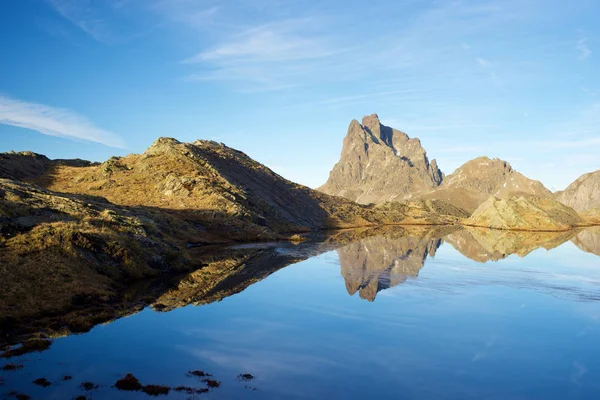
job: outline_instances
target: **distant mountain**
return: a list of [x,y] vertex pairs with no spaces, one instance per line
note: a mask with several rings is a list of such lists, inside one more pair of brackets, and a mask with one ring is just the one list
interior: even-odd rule
[[447,176],[439,187],[429,193],[419,196],[421,198],[442,200],[461,208],[469,212],[473,211],[492,196],[503,198],[515,195],[534,195],[542,198],[553,197],[552,193],[542,183],[528,178],[513,169],[510,164],[497,158],[479,157],[465,163],[451,174]]
[[580,177],[572,183],[563,191],[556,193],[556,197],[560,202],[573,208],[578,212],[582,212],[591,209],[600,208],[600,170],[585,174]]
[[344,140],[340,159],[331,171],[328,181],[318,189],[325,193],[346,198],[362,204],[379,203],[396,200],[409,199],[417,193],[430,191],[442,183],[443,175],[434,159],[431,164],[418,138],[410,138],[405,133],[381,124],[377,114],[362,118],[362,124],[355,120],[350,123],[347,134]]

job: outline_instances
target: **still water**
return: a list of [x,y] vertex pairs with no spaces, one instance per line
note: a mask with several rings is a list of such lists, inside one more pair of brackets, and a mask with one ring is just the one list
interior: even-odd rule
[[[146,393],[120,391],[111,386],[129,372],[143,384],[207,388],[201,377],[187,376],[188,371],[203,370],[221,385],[203,394],[171,391],[159,398],[257,399],[600,399],[600,256],[600,231],[540,236],[465,230],[437,235],[380,233],[360,238],[294,246],[275,244],[247,246],[246,251],[270,252],[270,256],[247,262],[267,263],[268,273],[257,277],[253,272],[233,280],[238,288],[225,295],[212,297],[189,276],[142,311],[93,328],[90,332],[55,339],[48,350],[0,360],[0,364],[20,364],[24,367],[15,371],[1,371],[0,394],[5,399],[23,392],[35,399],[70,399],[82,395],[89,399],[149,399]],[[274,255],[284,255],[298,262],[274,267]],[[43,376],[52,384],[47,387],[35,386],[32,381]],[[225,280],[212,287],[225,293],[229,283]],[[88,391],[79,386],[85,381],[99,386]],[[252,374],[252,380],[240,379],[239,374]]]

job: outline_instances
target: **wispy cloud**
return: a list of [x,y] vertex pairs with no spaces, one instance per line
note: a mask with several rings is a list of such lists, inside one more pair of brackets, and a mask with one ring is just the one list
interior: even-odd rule
[[184,64],[203,64],[202,72],[193,72],[190,77],[196,80],[235,81],[258,86],[267,90],[273,90],[295,86],[300,78],[324,66],[324,60],[343,53],[343,49],[335,48],[329,44],[327,38],[318,34],[319,23],[311,18],[305,19],[292,19],[274,22],[251,28],[230,36],[210,48],[184,60]]
[[592,53],[587,44],[587,37],[583,37],[577,41],[576,48],[579,54],[579,59],[581,60],[585,60],[589,58]]
[[0,124],[9,125],[32,130],[47,135],[91,141],[113,147],[125,147],[123,140],[118,136],[112,133],[99,128],[86,118],[71,111],[47,106],[40,104],[25,102],[0,95]]
[[48,0],[51,6],[60,14],[74,25],[98,41],[106,41],[109,37],[109,33],[104,19],[100,18],[94,7],[90,3],[88,0]]
[[477,63],[483,67],[487,67],[491,66],[491,62],[485,59],[480,57],[476,57],[476,59]]

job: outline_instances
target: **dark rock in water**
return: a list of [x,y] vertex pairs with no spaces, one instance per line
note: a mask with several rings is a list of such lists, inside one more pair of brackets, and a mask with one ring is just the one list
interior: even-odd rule
[[25,342],[19,347],[12,348],[0,354],[0,357],[5,358],[15,357],[34,352],[41,352],[48,349],[52,343],[51,341],[38,339],[34,339]]
[[83,382],[80,386],[81,389],[86,391],[97,390],[99,387],[99,385],[92,382]]
[[246,373],[238,375],[238,379],[245,381],[249,381],[254,379],[255,378],[252,374]]
[[203,371],[199,370],[188,371],[188,376],[201,377],[211,377],[212,375]]
[[62,381],[68,381],[72,380],[72,376],[68,375],[64,375],[66,376],[63,376]]
[[179,386],[173,389],[174,391],[189,394],[199,394],[206,393],[210,390],[206,388],[196,388],[184,386]]
[[51,386],[51,382],[49,381],[45,378],[39,378],[35,380],[34,379],[33,383],[39,386],[43,387],[47,387]]
[[203,382],[206,383],[209,388],[216,388],[220,387],[221,383],[219,381],[211,379],[204,379]]
[[171,391],[170,387],[162,385],[147,385],[142,388],[143,392],[147,394],[152,396],[167,395]]
[[7,364],[0,368],[4,371],[13,371],[20,370],[24,368],[23,365],[19,364]]
[[138,379],[133,375],[129,373],[123,378],[117,381],[114,386],[118,389],[125,391],[137,391],[142,390],[142,386]]

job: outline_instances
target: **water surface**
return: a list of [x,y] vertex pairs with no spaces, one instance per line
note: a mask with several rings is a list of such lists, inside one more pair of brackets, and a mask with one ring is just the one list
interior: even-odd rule
[[[6,399],[10,390],[42,399],[69,399],[82,394],[94,399],[127,399],[150,398],[142,392],[122,392],[110,386],[129,372],[143,383],[203,388],[207,385],[198,378],[185,375],[190,370],[205,370],[222,384],[206,393],[193,395],[171,391],[165,398],[332,399],[364,398],[405,399],[595,399],[600,397],[600,235],[598,230],[557,234],[531,234],[480,230],[434,231],[383,231],[348,233],[315,243],[244,246],[235,256],[244,258],[242,264],[220,262],[181,278],[153,298],[148,308],[107,324],[95,326],[90,332],[55,339],[48,350],[0,360],[0,364],[23,364],[22,370],[0,372],[3,382],[0,392]],[[42,376],[53,384],[45,389],[31,383]],[[85,380],[100,385],[89,393],[79,387]],[[247,372],[256,378],[248,381],[237,378]],[[60,380],[68,374],[73,380]]]

